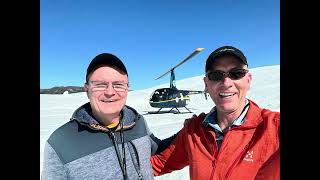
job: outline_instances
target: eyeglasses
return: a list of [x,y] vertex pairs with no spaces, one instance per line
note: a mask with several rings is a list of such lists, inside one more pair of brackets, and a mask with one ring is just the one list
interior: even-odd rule
[[[102,91],[106,90],[109,86],[109,82],[103,81],[89,81],[89,83],[90,83],[92,87],[92,91]],[[113,89],[117,92],[124,92],[128,90],[128,88],[129,84],[125,82],[117,81],[113,81],[115,82],[110,82],[112,85]]]
[[244,77],[248,71],[249,70],[243,69],[231,69],[230,71],[226,72],[218,70],[213,71],[209,72],[208,72],[206,76],[207,76],[209,80],[214,81],[220,81],[224,79],[226,77],[228,77],[233,80],[238,80]]

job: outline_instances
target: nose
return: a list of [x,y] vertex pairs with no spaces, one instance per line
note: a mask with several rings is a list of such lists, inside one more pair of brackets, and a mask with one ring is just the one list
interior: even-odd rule
[[107,86],[108,87],[104,90],[104,94],[107,95],[114,95],[116,92],[112,86],[113,85],[111,85]]
[[224,76],[224,80],[223,78],[222,82],[225,86],[229,86],[232,85],[233,81],[234,80],[230,79],[227,75],[225,78]]

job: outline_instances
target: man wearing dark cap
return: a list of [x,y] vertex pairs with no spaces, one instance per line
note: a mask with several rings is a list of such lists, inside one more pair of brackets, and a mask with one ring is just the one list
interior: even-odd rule
[[190,179],[213,180],[241,180],[258,179],[269,180],[280,179],[280,133],[280,112],[273,112],[267,109],[262,108],[252,101],[246,98],[247,91],[249,90],[252,76],[248,69],[248,63],[246,58],[240,50],[231,46],[224,46],[217,49],[210,54],[206,62],[204,82],[208,92],[215,105],[209,113],[202,113],[193,119],[185,125],[175,139],[166,150],[162,151],[159,155],[152,156],[151,160],[154,173],[157,176],[177,170],[189,165]]
[[167,147],[175,135],[162,141],[156,138],[149,130],[144,118],[133,108],[125,105],[128,93],[129,84],[127,69],[120,59],[113,55],[108,53],[103,53],[98,55],[92,60],[87,69],[86,80],[84,87],[90,102],[87,103],[78,108],[73,114],[70,121],[60,127],[51,134],[45,145],[44,154],[44,161],[42,175],[42,180],[53,179],[57,180],[68,179],[93,179],[97,180],[116,179],[153,179],[153,174],[150,162],[150,156],[158,151]]

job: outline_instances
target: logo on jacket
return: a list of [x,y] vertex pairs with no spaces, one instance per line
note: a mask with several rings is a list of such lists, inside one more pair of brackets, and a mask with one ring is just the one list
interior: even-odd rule
[[253,161],[253,151],[247,151],[247,153],[243,160],[248,161],[254,162]]

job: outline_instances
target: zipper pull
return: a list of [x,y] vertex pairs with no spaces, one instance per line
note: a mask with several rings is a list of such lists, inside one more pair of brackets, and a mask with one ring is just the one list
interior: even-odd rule
[[116,143],[116,137],[113,131],[110,131],[109,133],[111,137],[111,139],[115,141]]
[[143,180],[143,177],[141,173],[140,172],[139,170],[138,175],[138,180]]
[[247,150],[249,146],[249,144],[247,144],[243,149],[243,151]]

